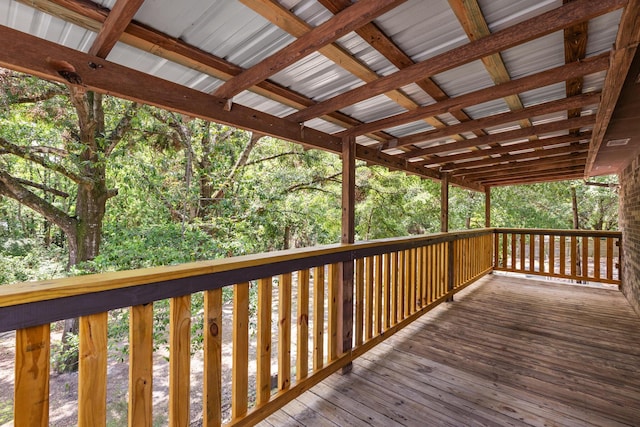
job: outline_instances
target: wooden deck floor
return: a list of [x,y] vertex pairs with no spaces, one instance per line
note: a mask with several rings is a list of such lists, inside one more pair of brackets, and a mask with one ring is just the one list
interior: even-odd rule
[[620,293],[612,290],[589,288],[501,276],[488,276],[456,296],[456,301],[437,308],[354,362],[353,372],[347,375],[335,374],[268,418],[262,425],[357,426],[477,426],[481,425],[536,426],[599,426],[640,425],[640,320]]

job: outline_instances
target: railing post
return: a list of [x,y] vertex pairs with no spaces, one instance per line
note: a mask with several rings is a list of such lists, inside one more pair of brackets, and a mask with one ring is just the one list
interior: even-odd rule
[[449,212],[449,176],[446,172],[442,174],[441,189],[441,232],[448,232]]
[[490,229],[491,225],[491,187],[487,186],[485,189],[485,227]]
[[[450,240],[447,245],[448,254],[447,259],[447,292],[452,292],[454,289],[455,270],[455,266],[456,258],[455,260],[454,241]],[[446,300],[446,302],[452,302],[455,300],[452,293]]]
[[[355,235],[355,158],[356,148],[355,137],[351,136],[343,138],[342,143],[342,232],[341,243],[346,244],[354,243]],[[353,344],[353,304],[354,282],[354,268],[353,261],[341,262],[339,288],[339,295],[341,299],[338,308],[338,351],[340,355],[351,351]],[[342,369],[343,374],[351,371],[353,365],[350,363]]]

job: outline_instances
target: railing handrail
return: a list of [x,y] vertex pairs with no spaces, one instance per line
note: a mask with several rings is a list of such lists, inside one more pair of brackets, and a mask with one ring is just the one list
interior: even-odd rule
[[[70,277],[41,281],[10,284],[0,287],[0,331],[1,332],[109,310],[147,303],[206,290],[216,289],[242,282],[332,263],[351,261],[358,258],[456,240],[467,237],[494,233],[492,228],[461,231],[356,242],[352,244],[337,244],[270,252],[174,265]],[[25,310],[24,304],[31,305],[30,309]],[[65,303],[55,303],[63,298]]]
[[606,238],[606,237],[619,238],[622,236],[622,232],[613,230],[587,230],[579,229],[581,230],[569,229],[552,229],[530,228],[494,228],[494,232],[501,233],[530,234],[538,235],[549,234],[557,236],[590,236]]

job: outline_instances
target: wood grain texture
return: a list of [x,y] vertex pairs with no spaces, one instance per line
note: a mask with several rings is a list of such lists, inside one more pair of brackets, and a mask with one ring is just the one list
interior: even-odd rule
[[256,339],[257,355],[256,388],[256,405],[260,405],[268,401],[271,395],[271,360],[272,338],[272,315],[273,279],[270,277],[258,280],[257,321],[257,335]]
[[49,383],[50,361],[50,325],[46,324],[16,331],[15,376],[13,413],[15,426],[40,426],[44,427],[49,425]]
[[81,317],[79,323],[78,397],[78,426],[106,426],[107,410],[107,357],[108,353],[107,346],[107,312]]
[[210,427],[219,426],[222,421],[222,337],[223,330],[222,319],[222,288],[204,292],[204,308],[205,324],[208,330],[204,331],[203,356],[204,368],[203,395],[203,405],[204,409],[203,418],[203,427]]
[[291,420],[280,425],[304,424],[303,420],[313,419],[315,425],[423,425],[427,419],[430,425],[505,425],[523,427],[533,425],[623,426],[635,424],[640,414],[640,375],[635,368],[640,362],[637,343],[640,338],[640,321],[622,295],[616,291],[489,275],[458,295],[455,302],[425,315],[354,361],[354,371],[348,376],[333,375],[309,391],[310,397],[282,409]]
[[190,419],[190,399],[183,398],[190,395],[190,371],[191,343],[190,339],[191,325],[191,294],[170,299],[170,327],[169,348],[170,352],[169,367],[169,427],[188,427]]
[[232,407],[232,419],[239,419],[247,413],[248,405],[248,382],[249,348],[249,283],[241,283],[234,286],[233,307],[233,322],[232,339],[233,343],[232,382],[232,395],[231,399]]
[[278,329],[278,391],[288,390],[291,385],[291,336],[292,314],[292,280],[291,273],[280,275],[278,286],[278,316],[279,320]]
[[153,378],[153,304],[135,306],[130,308],[129,337],[129,390],[128,413],[128,423],[129,427],[140,426],[153,426],[153,412],[152,390]]
[[325,289],[324,266],[314,268],[313,273],[313,340],[314,344],[313,355],[313,372],[320,370],[324,364],[324,324],[325,318],[324,314],[325,310]]
[[310,277],[309,270],[303,270],[298,272],[297,313],[297,344],[296,367],[296,378],[298,382],[308,377],[309,367],[309,349],[309,295]]

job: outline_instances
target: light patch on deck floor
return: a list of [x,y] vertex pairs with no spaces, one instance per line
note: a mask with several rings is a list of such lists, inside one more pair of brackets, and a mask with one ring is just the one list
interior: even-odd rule
[[359,426],[472,426],[476,425],[525,426],[604,426],[637,425],[640,421],[640,320],[619,291],[578,286],[495,275],[489,276],[457,295],[455,302],[438,307],[354,362],[353,373],[346,375],[334,374],[268,418],[260,425]]

